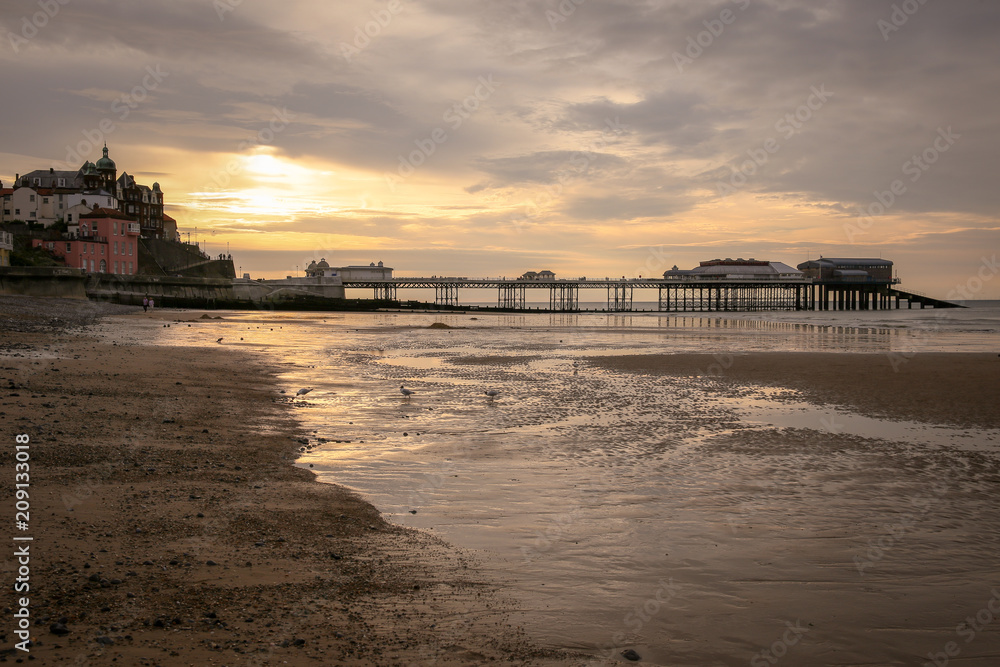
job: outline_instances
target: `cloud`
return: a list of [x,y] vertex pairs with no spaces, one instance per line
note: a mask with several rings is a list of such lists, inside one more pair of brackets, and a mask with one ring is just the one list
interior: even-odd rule
[[[1000,4],[972,0],[926,3],[888,36],[881,27],[899,0],[705,0],[609,0],[605,2],[406,0],[388,22],[370,24],[386,2],[338,3],[294,0],[276,5],[242,2],[221,17],[207,0],[164,3],[97,0],[69,3],[15,53],[7,39],[0,50],[4,71],[4,149],[11,158],[0,165],[2,179],[59,161],[106,117],[116,122],[107,140],[122,170],[157,175],[182,226],[216,227],[234,243],[254,244],[270,220],[277,245],[297,243],[327,225],[376,248],[390,238],[417,251],[450,242],[457,253],[490,246],[469,265],[510,272],[502,257],[560,247],[563,270],[634,259],[602,252],[627,227],[630,245],[656,244],[667,229],[681,242],[708,248],[788,237],[789,248],[813,238],[815,245],[843,243],[843,226],[901,179],[906,188],[874,228],[865,243],[902,243],[901,221],[919,220],[919,234],[906,238],[907,248],[927,247],[965,257],[959,234],[932,237],[933,231],[991,229],[1000,201],[993,174],[1000,143],[995,63],[1000,61]],[[276,174],[241,172],[221,201],[266,204],[259,210],[200,206],[199,194],[230,161],[257,153],[273,157]],[[111,104],[141,84],[146,66],[160,66],[170,75],[123,119],[113,115]],[[417,169],[392,190],[385,179],[439,127],[447,133]],[[485,75],[499,84],[456,129],[443,119],[447,111],[470,96]],[[962,136],[913,181],[906,165],[932,148],[941,127]],[[767,145],[778,146],[729,197],[720,197],[718,186]],[[808,105],[812,89],[825,86],[833,95],[788,134],[779,123]],[[16,34],[38,3],[16,0],[5,7],[0,26]],[[294,113],[294,120],[261,146],[246,142],[266,127],[275,109]],[[675,58],[701,37],[700,52],[680,69]],[[358,53],[348,60],[341,49],[367,31]],[[747,255],[751,251],[735,247],[712,254]],[[733,18],[719,31],[717,21],[727,9]],[[509,221],[528,218],[519,233]]]

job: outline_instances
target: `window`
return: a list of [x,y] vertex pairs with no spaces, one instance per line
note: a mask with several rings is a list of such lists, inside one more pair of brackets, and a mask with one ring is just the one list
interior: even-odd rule
[[131,262],[129,262],[129,273],[131,274],[133,271],[133,263]]
[[94,261],[92,258],[90,261],[90,271],[93,272],[94,270]]
[[71,252],[72,248],[72,244],[71,243],[67,243],[65,244],[66,248],[66,252],[68,253]]
[[118,241],[114,241],[113,252],[113,254],[117,255],[118,253]]
[[58,207],[61,211],[64,207],[64,204],[61,202],[60,202]]
[[101,246],[101,254],[102,256],[105,255],[106,246],[103,243]]
[[[63,178],[59,178],[58,181],[58,186],[61,187],[65,187],[65,179]],[[62,199],[62,195],[59,195],[59,198]]]
[[44,204],[48,204],[49,202],[48,197],[43,197],[42,199],[42,203]]
[[18,215],[18,217],[21,213],[19,208],[16,208],[15,211],[15,215]]
[[29,217],[32,218],[36,218],[36,213],[35,211],[31,211],[29,214]]
[[118,224],[119,223],[115,222],[113,224],[113,235],[117,235],[118,233]]
[[32,195],[29,195],[29,202],[34,202],[36,201],[36,197],[34,194],[30,194]]
[[118,263],[116,260],[113,264],[115,274],[119,273]]
[[128,246],[128,253],[130,256],[133,255],[133,251],[134,245],[133,243],[129,243]]

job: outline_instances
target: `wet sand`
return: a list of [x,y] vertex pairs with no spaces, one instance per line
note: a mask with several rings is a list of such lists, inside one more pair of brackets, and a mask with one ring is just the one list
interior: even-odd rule
[[[293,465],[305,434],[276,390],[275,372],[257,356],[229,349],[133,346],[102,343],[76,328],[117,309],[66,300],[26,300],[4,297],[0,306],[5,331],[0,336],[0,415],[8,425],[0,460],[8,478],[3,486],[3,518],[13,526],[14,434],[30,434],[30,530],[30,567],[31,659],[41,665],[483,664],[581,664],[572,655],[541,650],[505,621],[511,601],[477,567],[475,558],[429,535],[384,522],[377,509],[341,487],[317,483],[311,473]],[[6,623],[0,661],[29,657],[12,647],[18,640]],[[5,586],[12,585],[17,566],[9,553],[4,559]],[[174,321],[178,311],[133,315]],[[13,608],[15,600],[8,587],[3,606]]]
[[[13,308],[0,299],[1,416],[15,427],[2,453],[3,470],[12,470],[13,432],[32,433],[32,494],[34,655],[41,664],[253,665],[276,664],[610,664],[627,647],[637,648],[648,665],[772,665],[760,652],[775,647],[791,622],[802,629],[784,664],[915,664],[956,638],[956,624],[989,603],[1000,531],[992,504],[1000,469],[995,453],[944,450],[809,429],[749,427],[726,407],[771,387],[790,387],[799,399],[902,420],[997,428],[995,355],[885,355],[789,353],[650,355],[549,359],[561,334],[527,335],[524,358],[495,353],[456,357],[452,365],[411,350],[413,336],[399,337],[400,366],[331,358],[346,376],[336,393],[317,391],[297,416],[277,390],[277,371],[263,356],[234,348],[106,344],[67,328],[90,321],[73,307]],[[509,562],[487,563],[430,535],[382,521],[386,515],[336,484],[317,484],[309,470],[293,466],[303,442],[319,442],[310,420],[320,435],[383,433],[396,486],[403,481],[400,457],[413,455],[417,477],[433,462],[447,472],[440,506],[428,497],[417,515],[397,512],[459,544],[474,545],[496,509],[495,543],[513,551]],[[963,664],[987,667],[1000,651],[996,622],[960,648]],[[371,398],[400,379],[418,382],[416,400]],[[505,389],[496,403],[466,396],[485,378]],[[200,320],[201,312],[160,311],[134,315],[167,324],[178,318]],[[594,660],[538,648],[548,634],[554,645],[587,650]],[[70,634],[57,637],[48,628],[63,616]],[[13,522],[12,491],[4,492],[4,517]],[[343,460],[329,474],[344,484]],[[454,500],[472,501],[468,518]],[[537,543],[535,525],[551,540]],[[9,556],[4,575],[15,577]],[[579,377],[569,359],[581,359]]]
[[621,371],[680,376],[707,376],[712,381],[748,383],[794,389],[811,402],[839,405],[862,414],[884,418],[986,428],[1000,428],[1000,355],[980,353],[889,353],[883,354],[759,352],[715,355],[699,354],[606,356],[590,357],[589,362],[597,366]]

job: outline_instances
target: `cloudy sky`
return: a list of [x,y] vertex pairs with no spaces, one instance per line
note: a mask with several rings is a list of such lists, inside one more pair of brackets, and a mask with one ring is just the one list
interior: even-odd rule
[[882,256],[895,260],[904,286],[942,296],[961,286],[973,297],[1000,298],[997,270],[1000,134],[1000,3],[977,0],[366,0],[351,2],[232,0],[6,0],[0,12],[2,87],[0,178],[8,186],[16,173],[97,158],[106,140],[119,169],[164,189],[168,212],[213,252],[229,246],[238,266],[256,276],[281,277],[322,256],[335,265],[383,260],[401,275],[511,276],[547,267],[561,276],[650,275],[717,257],[752,257],[796,263],[819,256]]

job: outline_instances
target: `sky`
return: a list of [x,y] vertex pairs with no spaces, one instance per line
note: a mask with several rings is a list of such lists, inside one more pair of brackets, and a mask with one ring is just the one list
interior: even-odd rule
[[211,253],[230,251],[239,270],[260,278],[295,275],[314,259],[325,258],[334,266],[383,261],[401,276],[510,277],[547,268],[561,277],[650,276],[718,257],[769,259],[794,265],[819,255],[892,258],[903,287],[942,297],[1000,299],[997,164],[1000,146],[1000,3],[975,0],[384,0],[347,2],[235,0],[6,0],[0,10],[0,129],[0,181],[9,186],[16,174],[50,166],[74,168],[99,157],[105,140],[118,167],[146,184],[161,183],[168,213]]

